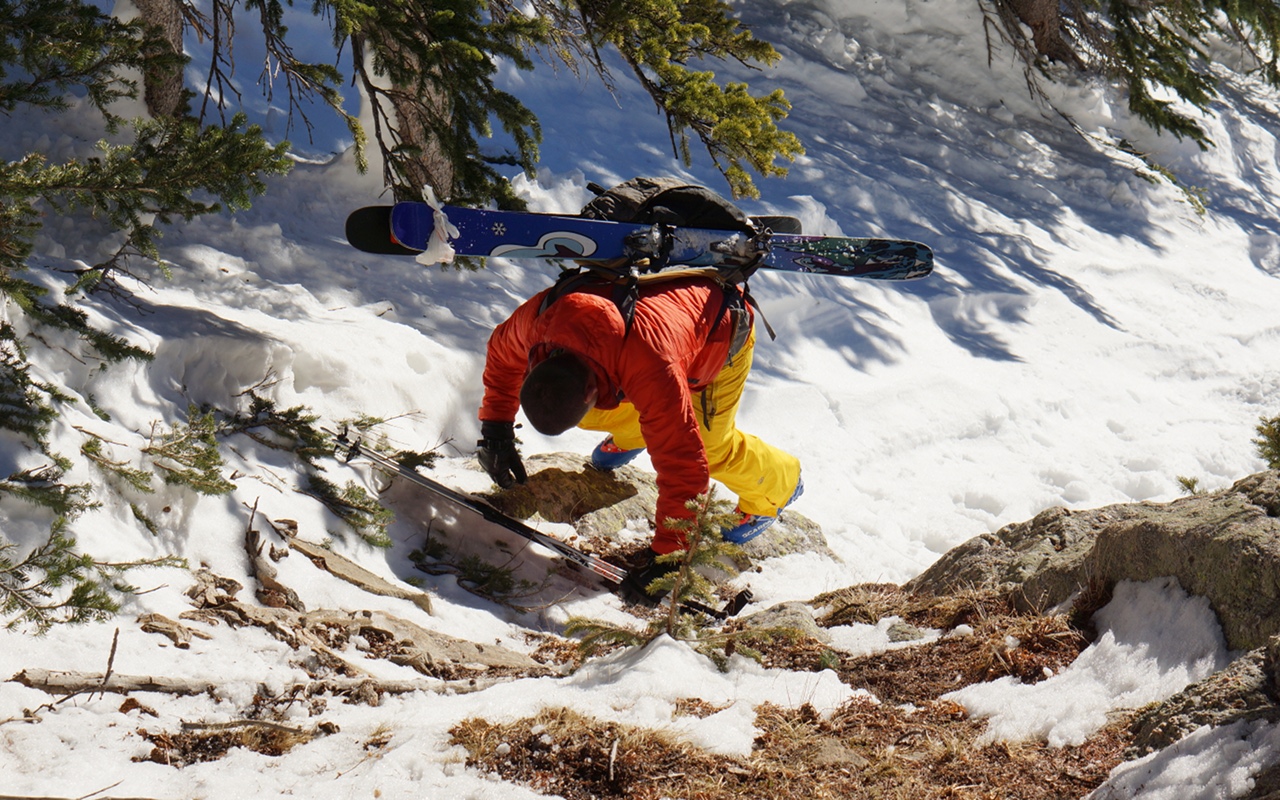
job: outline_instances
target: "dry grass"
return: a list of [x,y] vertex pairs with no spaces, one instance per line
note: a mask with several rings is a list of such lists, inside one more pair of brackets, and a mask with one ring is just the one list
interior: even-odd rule
[[[818,622],[828,627],[856,622],[873,623],[886,616],[896,616],[913,625],[939,629],[948,635],[930,645],[890,651],[863,658],[842,660],[835,668],[847,684],[867,688],[884,701],[922,703],[970,684],[1012,675],[1025,683],[1037,683],[1071,663],[1090,642],[1071,614],[1045,615],[1020,611],[1006,596],[970,592],[944,597],[909,594],[894,586],[870,584],[853,587],[815,599],[814,604],[831,609]],[[956,627],[967,625],[971,633],[955,634]]]
[[[834,669],[848,685],[869,690],[884,702],[857,699],[827,718],[810,708],[788,709],[765,705],[757,709],[758,738],[749,757],[737,759],[713,755],[662,733],[598,721],[566,709],[550,709],[533,718],[499,726],[473,718],[453,728],[454,741],[469,750],[468,765],[569,800],[596,798],[723,800],[754,797],[772,800],[936,800],[1039,800],[1079,798],[1098,786],[1121,760],[1129,738],[1121,719],[1077,747],[1050,748],[1042,744],[980,744],[985,722],[969,719],[962,706],[939,698],[965,685],[1011,674],[1024,682],[1038,681],[1070,664],[1089,642],[1073,623],[1084,616],[1020,613],[1006,598],[972,593],[942,599],[910,595],[893,586],[868,584],[816,599],[813,604],[830,609],[819,622],[829,626],[898,616],[913,625],[950,630],[966,624],[972,632],[864,658],[845,659],[814,639],[759,641],[766,666],[798,670]],[[695,699],[679,703],[675,715],[707,716],[721,709]]]
[[943,800],[1043,800],[1047,798],[1078,798],[1099,784],[1120,758],[1126,740],[1115,727],[1099,733],[1083,746],[1053,749],[1039,745],[975,745],[981,725],[967,719],[960,707],[942,700],[911,711],[857,700],[826,720],[809,708],[787,709],[765,705],[757,710],[758,737],[750,756],[740,759],[713,755],[662,733],[597,721],[567,709],[549,709],[533,718],[499,726],[473,718],[453,728],[453,741],[469,750],[468,765],[568,800],[591,800],[595,798],[722,800],[757,797],[772,800]]

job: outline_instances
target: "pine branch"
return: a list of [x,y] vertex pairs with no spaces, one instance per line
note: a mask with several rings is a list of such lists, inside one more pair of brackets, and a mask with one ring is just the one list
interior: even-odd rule
[[[29,626],[39,636],[56,624],[90,622],[109,618],[120,608],[109,594],[109,587],[95,570],[92,558],[74,552],[75,541],[64,534],[66,518],[60,518],[54,524],[47,540],[16,561],[9,556],[16,546],[0,537],[0,618],[8,630]],[[69,584],[72,588],[66,593],[58,591]]]
[[153,428],[149,443],[141,451],[151,457],[156,468],[162,471],[165,483],[187,486],[202,494],[211,495],[227,494],[236,487],[219,472],[223,462],[216,439],[217,427],[213,412],[202,413],[192,405],[188,410],[188,424],[176,426],[167,432],[160,432]]

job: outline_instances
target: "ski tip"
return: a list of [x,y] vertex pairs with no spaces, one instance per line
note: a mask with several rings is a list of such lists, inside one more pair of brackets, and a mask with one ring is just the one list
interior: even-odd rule
[[352,212],[346,220],[345,233],[348,242],[357,249],[367,253],[394,255],[416,255],[418,251],[405,247],[394,240],[391,233],[391,218],[392,206],[386,205],[362,207]]

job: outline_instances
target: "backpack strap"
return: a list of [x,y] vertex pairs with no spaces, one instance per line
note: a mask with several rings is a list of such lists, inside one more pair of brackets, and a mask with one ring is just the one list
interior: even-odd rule
[[751,330],[752,314],[747,308],[748,304],[759,317],[771,339],[776,340],[777,336],[745,282],[740,284],[725,280],[721,270],[714,267],[705,267],[667,270],[659,273],[640,274],[641,265],[622,259],[617,262],[580,262],[577,268],[564,270],[543,298],[538,311],[539,316],[554,302],[565,295],[594,285],[609,284],[613,286],[611,297],[624,321],[624,336],[629,334],[634,317],[640,286],[693,276],[707,277],[716,281],[722,289],[722,304],[707,337],[715,333],[727,311],[732,328],[728,360],[732,360],[744,347]]
[[[612,284],[613,288],[611,298],[617,307],[624,321],[624,336],[629,334],[634,317],[636,303],[638,302],[639,283],[638,270],[632,265],[626,272],[600,264],[582,264],[577,268],[563,270],[550,290],[543,298],[538,311],[539,316],[560,297],[591,285],[599,286],[603,283]],[[631,264],[624,259],[624,264]]]

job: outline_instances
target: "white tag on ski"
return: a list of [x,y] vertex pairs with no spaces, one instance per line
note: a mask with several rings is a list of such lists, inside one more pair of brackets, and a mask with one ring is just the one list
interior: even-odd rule
[[427,266],[452,263],[456,253],[449,240],[460,236],[459,231],[449,220],[443,209],[443,205],[436,197],[432,187],[428,185],[423,188],[423,201],[433,209],[433,230],[426,247],[415,259],[417,263]]

